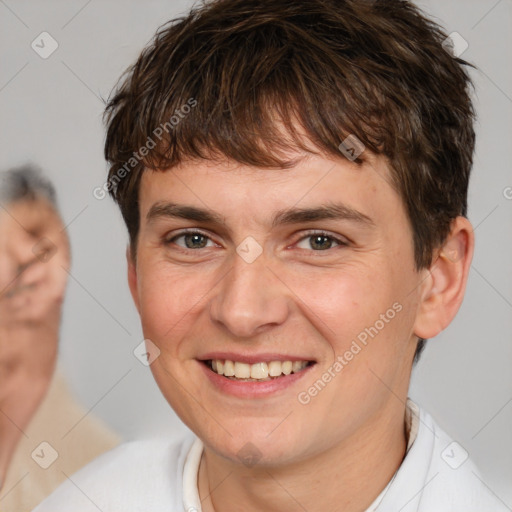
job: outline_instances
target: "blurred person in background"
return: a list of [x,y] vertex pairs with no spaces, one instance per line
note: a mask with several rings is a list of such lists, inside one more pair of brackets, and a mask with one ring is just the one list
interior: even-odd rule
[[69,475],[100,454],[118,444],[119,438],[74,401],[61,374],[56,370],[59,334],[63,303],[70,264],[70,246],[68,236],[58,210],[55,190],[51,183],[35,167],[25,166],[0,173],[0,511],[5,512],[24,512],[30,510],[48,495]]

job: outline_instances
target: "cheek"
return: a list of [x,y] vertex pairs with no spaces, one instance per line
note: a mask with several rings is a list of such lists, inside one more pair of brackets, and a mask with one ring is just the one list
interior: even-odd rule
[[390,391],[381,382],[391,383],[395,380],[404,361],[404,352],[409,345],[413,322],[412,307],[408,295],[407,277],[397,275],[396,265],[374,259],[371,265],[352,265],[329,272],[328,276],[321,273],[299,282],[297,292],[307,306],[302,312],[315,327],[329,345],[329,352],[323,352],[329,359],[322,361],[323,371],[332,371],[337,377],[336,382],[324,396],[325,401],[335,407],[340,402],[340,392],[344,396],[343,400],[357,403],[368,399],[370,395],[380,399]]
[[379,319],[379,315],[392,306],[390,283],[376,269],[382,268],[382,264],[375,262],[373,266],[347,265],[342,268],[325,270],[308,275],[303,273],[299,279],[295,278],[293,288],[299,300],[294,301],[302,311],[331,344],[336,353],[346,350],[346,346],[366,327]]
[[[159,345],[165,340],[180,338],[180,333],[186,332],[194,315],[202,307],[209,296],[208,292],[212,287],[209,283],[208,277],[200,278],[191,269],[181,269],[170,271],[167,266],[156,264],[148,266],[140,266],[138,276],[138,284],[141,321],[144,333],[147,338],[152,339]],[[160,350],[169,350],[173,349],[170,343]]]

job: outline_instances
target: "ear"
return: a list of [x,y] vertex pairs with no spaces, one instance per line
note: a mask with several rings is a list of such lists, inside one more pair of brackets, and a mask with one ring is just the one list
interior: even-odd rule
[[129,243],[126,250],[127,268],[128,283],[132,298],[139,314],[140,314],[139,302],[138,293],[138,285],[136,264],[133,259],[130,246]]
[[426,272],[426,276],[421,285],[420,302],[414,328],[414,334],[419,337],[425,339],[431,338],[437,335],[449,325],[455,316],[463,300],[472,259],[474,247],[474,236],[473,229],[469,221],[464,217],[459,216],[452,221],[451,230],[443,246],[436,251],[433,263]]

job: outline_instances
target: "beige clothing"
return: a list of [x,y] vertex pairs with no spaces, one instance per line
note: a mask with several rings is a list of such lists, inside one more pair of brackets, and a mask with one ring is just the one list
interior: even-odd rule
[[99,455],[119,444],[120,439],[102,423],[76,402],[71,395],[62,375],[56,372],[45,397],[29,425],[24,431],[26,435],[21,437],[8,470],[4,484],[0,492],[0,512],[29,512],[68,477]]

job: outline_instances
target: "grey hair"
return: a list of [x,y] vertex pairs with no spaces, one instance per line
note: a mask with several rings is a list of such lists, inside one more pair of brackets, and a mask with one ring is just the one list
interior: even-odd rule
[[0,203],[5,204],[26,200],[31,201],[43,199],[47,201],[56,209],[58,208],[55,188],[49,179],[45,177],[39,168],[31,164],[26,164],[0,173]]

